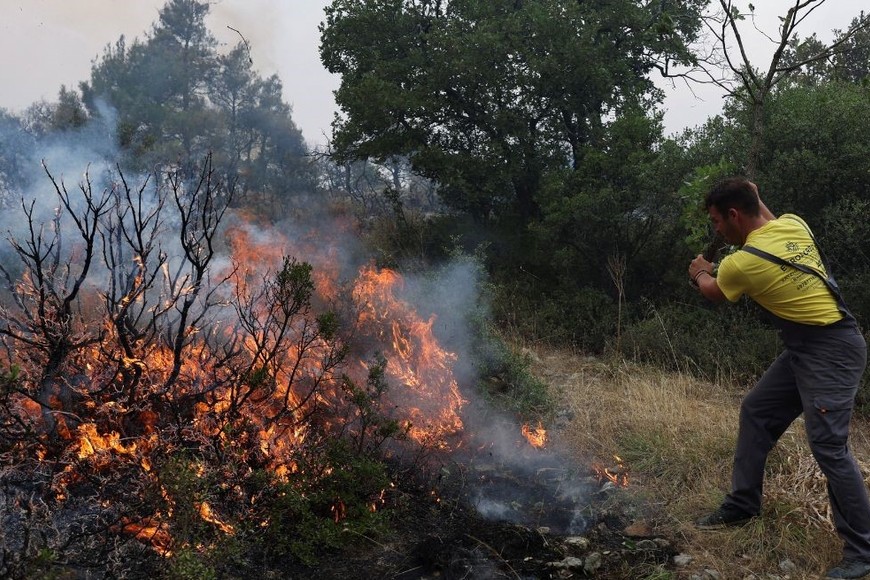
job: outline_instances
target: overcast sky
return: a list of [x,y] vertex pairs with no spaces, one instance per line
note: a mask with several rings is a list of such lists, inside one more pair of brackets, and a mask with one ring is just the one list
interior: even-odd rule
[[[100,55],[107,44],[113,43],[123,34],[129,39],[142,38],[156,20],[165,0],[0,0],[0,106],[17,113],[38,99],[54,101],[61,83],[72,88],[89,78],[91,61]],[[249,42],[255,69],[264,77],[276,73],[283,80],[285,100],[293,107],[293,119],[311,146],[323,144],[335,110],[333,93],[340,80],[323,69],[318,54],[319,34],[317,29],[328,0],[214,0],[207,23],[214,35],[229,47],[240,39],[228,26],[239,30]],[[721,110],[721,93],[711,88],[696,87],[694,95],[681,84],[669,92],[665,107],[665,126],[668,133],[697,125]],[[801,37],[816,32],[822,40],[830,39],[832,28],[844,29],[866,4],[864,0],[827,0],[800,29]],[[758,26],[775,36],[778,14],[784,14],[794,0],[755,0]],[[770,44],[747,23],[743,26],[757,66],[765,66],[772,51]]]

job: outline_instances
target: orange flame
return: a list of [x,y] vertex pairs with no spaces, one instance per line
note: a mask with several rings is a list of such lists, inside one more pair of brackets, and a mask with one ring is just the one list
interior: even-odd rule
[[[300,344],[275,350],[262,365],[263,375],[254,377],[259,360],[254,337],[234,336],[238,320],[228,320],[209,328],[184,328],[186,342],[183,360],[176,360],[178,353],[156,341],[137,350],[134,356],[117,356],[111,347],[119,338],[120,329],[105,321],[100,336],[104,341],[82,356],[83,374],[102,374],[99,380],[117,386],[135,383],[129,377],[143,377],[136,387],[143,391],[173,381],[173,391],[160,393],[162,400],[185,396],[190,413],[179,434],[189,441],[210,438],[231,445],[245,445],[278,476],[287,476],[298,469],[295,459],[309,438],[308,424],[289,415],[303,404],[293,385],[311,383],[325,385],[308,404],[322,409],[335,407],[342,400],[337,380],[322,379],[321,352],[329,348],[325,341],[305,343],[306,357]],[[356,279],[342,290],[351,290],[357,336],[371,341],[370,347],[385,355],[388,406],[413,440],[429,446],[447,448],[447,439],[464,429],[460,413],[465,403],[453,371],[457,355],[442,348],[435,335],[436,315],[420,312],[400,295],[405,281],[396,271],[368,266],[361,268]],[[315,268],[312,310],[338,301],[341,289],[338,251],[334,245],[307,238],[291,241],[274,232],[262,235],[262,229],[244,224],[229,229],[228,242],[237,271],[231,268],[213,277],[228,280],[241,293],[250,291],[251,328],[259,329],[257,316],[270,316],[256,299],[255,286],[280,267],[285,256],[298,255]],[[159,407],[139,409],[93,397],[87,403],[100,410],[94,423],[76,424],[71,413],[57,413],[57,430],[70,440],[70,452],[90,466],[102,469],[121,459],[136,464],[153,479],[155,454],[162,423]],[[222,386],[220,373],[232,372],[231,366],[218,367],[207,336],[233,338],[234,356],[251,363],[250,395],[246,400]],[[172,543],[164,513],[140,520],[124,520],[115,528],[167,553]],[[234,527],[221,519],[209,503],[203,501],[195,506],[201,518],[229,535],[235,532]],[[365,382],[368,360],[362,354],[345,369],[354,381]],[[43,419],[41,405],[22,396],[18,403],[35,424]],[[246,430],[226,429],[228,411],[244,415]],[[335,521],[345,520],[347,508],[339,497],[332,506]],[[77,476],[71,464],[58,482],[73,481]],[[540,426],[528,432],[545,443],[547,434]],[[373,511],[384,503],[384,492],[369,505]],[[51,401],[52,409],[63,410],[64,402]],[[141,299],[124,297],[122,305]],[[168,280],[170,276],[168,263],[163,265]],[[100,312],[97,304],[86,311]],[[139,270],[134,284],[142,280]],[[128,423],[136,429],[125,430]]]
[[172,555],[170,548],[172,544],[172,538],[167,529],[169,527],[155,518],[144,518],[136,521],[132,521],[128,518],[124,518],[119,526],[113,526],[112,530],[116,532],[122,532],[133,536],[140,542],[154,547],[164,556],[169,557]]
[[123,445],[120,441],[120,435],[116,432],[111,432],[106,435],[100,435],[95,424],[83,424],[78,426],[79,438],[79,445],[78,458],[84,459],[100,452],[105,452],[111,450],[124,455],[134,455],[136,451],[137,446],[135,442],[127,446]]
[[333,515],[333,519],[336,524],[346,519],[347,515],[347,509],[345,504],[341,498],[337,498],[331,507],[331,511]]
[[416,441],[441,447],[446,447],[445,437],[461,432],[463,424],[459,414],[464,403],[452,370],[457,355],[443,350],[432,332],[436,318],[433,314],[428,320],[423,320],[410,304],[395,297],[405,282],[396,271],[369,266],[362,268],[354,286],[354,296],[359,306],[358,322],[361,328],[373,333],[387,345],[387,375],[402,388],[390,390],[390,396],[403,408],[410,426],[409,434]]
[[235,531],[233,526],[222,521],[214,512],[208,502],[200,502],[197,507],[201,518],[205,521],[213,524],[226,534],[233,535]]
[[542,423],[539,420],[538,426],[534,428],[527,424],[522,425],[521,431],[523,435],[529,443],[532,446],[536,448],[544,448],[547,442],[547,432],[543,427]]
[[592,462],[592,469],[599,483],[603,483],[610,482],[619,487],[627,487],[629,483],[629,471],[619,456],[614,455],[616,466],[606,467],[600,463]]

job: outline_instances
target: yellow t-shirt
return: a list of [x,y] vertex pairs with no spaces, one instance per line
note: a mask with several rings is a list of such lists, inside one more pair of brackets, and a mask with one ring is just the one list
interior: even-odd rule
[[[783,319],[804,324],[825,325],[839,321],[843,316],[839,310],[835,299],[823,281],[813,274],[805,273],[791,267],[782,266],[744,251],[738,251],[722,259],[718,270],[717,283],[728,300],[736,302],[744,293],[767,310]],[[804,221],[798,215],[784,214],[747,235],[746,244],[767,252],[790,262],[802,264],[818,271],[826,278],[826,273],[821,258]]]

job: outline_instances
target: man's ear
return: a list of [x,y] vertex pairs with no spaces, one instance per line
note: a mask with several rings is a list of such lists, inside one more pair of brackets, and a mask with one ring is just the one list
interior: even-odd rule
[[735,208],[732,207],[727,209],[727,218],[729,221],[733,221],[737,219],[739,216],[739,211]]

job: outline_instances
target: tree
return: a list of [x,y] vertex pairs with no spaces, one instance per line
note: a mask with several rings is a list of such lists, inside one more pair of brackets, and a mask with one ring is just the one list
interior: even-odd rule
[[282,96],[283,86],[276,74],[266,79],[257,79],[252,85],[256,105],[244,117],[245,123],[243,128],[246,133],[248,147],[246,154],[251,182],[256,189],[276,195],[286,195],[311,189],[312,179],[307,158],[307,152],[301,132],[292,120],[290,106],[285,103]]
[[[35,146],[35,136],[25,130],[24,123],[22,119],[0,108],[0,208],[8,208],[14,205],[12,197],[18,197],[17,192],[26,187],[30,176],[29,161]],[[17,195],[12,195],[13,190]]]
[[809,37],[802,39],[795,36],[789,41],[782,58],[783,66],[799,66],[798,70],[790,77],[789,81],[811,86],[833,81],[858,84],[867,82],[870,75],[870,26],[862,25],[867,19],[863,13],[853,19],[847,31],[835,31],[835,42],[839,47],[824,58],[815,60],[811,56],[824,53],[827,47],[813,34]]
[[781,61],[784,67],[790,67],[797,66],[794,71],[787,79],[787,84],[801,84],[805,86],[814,86],[832,79],[833,67],[830,58],[811,60],[812,56],[821,53],[826,49],[826,45],[818,39],[814,32],[811,36],[802,39],[796,36],[790,39],[783,53]]
[[90,83],[82,83],[81,88],[85,102],[92,114],[99,113],[98,99],[105,99],[119,111],[120,144],[140,156],[147,155],[142,166],[151,166],[155,158],[175,161],[182,156],[186,159],[200,158],[209,148],[204,138],[211,120],[208,115],[206,91],[217,65],[215,51],[216,41],[205,26],[204,19],[209,9],[208,3],[191,0],[171,0],[160,10],[158,19],[144,42],[136,40],[128,47],[123,37],[112,47],[107,47],[101,60],[93,64]]
[[[583,165],[574,170],[565,170],[561,179],[552,179],[550,189],[544,192],[542,218],[532,226],[536,260],[527,260],[524,264],[530,275],[522,281],[534,289],[530,294],[544,300],[558,298],[547,332],[567,339],[572,332],[574,342],[593,350],[599,350],[615,328],[620,297],[637,302],[640,296],[659,300],[674,294],[676,283],[683,283],[682,277],[673,276],[674,264],[689,253],[682,241],[681,201],[674,186],[683,179],[686,166],[674,142],[662,142],[660,122],[637,110],[634,115],[623,115],[608,125],[608,131],[599,148],[587,152]],[[615,285],[609,270],[616,263],[620,272],[619,283]],[[585,332],[577,337],[577,329]]]
[[87,113],[79,95],[75,90],[69,90],[63,84],[59,91],[57,103],[53,110],[52,119],[52,128],[55,130],[64,130],[80,128],[85,125],[88,119]]
[[203,149],[195,148],[195,136],[203,136],[200,124],[205,116],[207,87],[217,65],[215,51],[216,41],[205,25],[204,20],[210,9],[209,3],[195,0],[171,0],[160,10],[158,23],[154,25],[144,57],[146,62],[156,74],[148,75],[152,82],[157,81],[163,90],[160,97],[167,113],[165,128],[166,134],[177,135],[182,145],[182,149],[188,158],[206,153]]
[[250,138],[243,130],[246,115],[250,115],[256,105],[256,96],[253,84],[256,77],[245,45],[240,43],[227,54],[218,57],[219,69],[213,81],[210,96],[211,100],[221,112],[224,121],[225,141],[224,151],[227,158],[225,162],[231,174],[237,173],[244,160],[248,158],[252,146]]
[[322,28],[321,57],[328,70],[343,77],[335,98],[344,115],[335,124],[334,144],[341,157],[382,160],[393,155],[407,155],[416,171],[438,182],[442,198],[453,207],[469,212],[480,221],[513,215],[524,223],[540,214],[539,191],[549,172],[581,164],[588,147],[602,140],[606,119],[638,104],[649,105],[658,98],[646,74],[670,60],[688,61],[687,42],[695,37],[702,2],[613,2],[605,4],[554,0],[508,1],[462,0],[448,3],[432,0],[379,0],[364,3],[336,0],[326,10],[326,21]]
[[869,17],[862,11],[859,16],[854,19],[847,30],[838,36],[843,38],[842,48],[834,56],[834,74],[837,79],[854,83],[868,82],[870,78],[870,26],[866,26]]
[[[720,14],[706,18],[705,23],[713,36],[723,63],[733,76],[733,79],[721,79],[716,73],[713,61],[699,60],[698,64],[708,80],[723,88],[728,96],[744,104],[751,112],[750,138],[749,148],[746,154],[745,174],[751,178],[755,178],[765,131],[764,115],[765,103],[775,87],[803,69],[848,52],[850,42],[856,34],[870,27],[870,19],[862,13],[861,17],[854,20],[850,28],[829,45],[824,45],[813,37],[803,43],[797,44],[796,32],[802,22],[813,12],[824,4],[827,0],[795,0],[784,16],[780,17],[781,23],[777,37],[768,37],[776,48],[766,71],[758,71],[748,56],[739,24],[747,17],[737,6],[733,0],[719,0]],[[791,45],[793,58],[785,58]],[[754,7],[750,2],[749,7],[750,14],[754,13]],[[729,44],[733,38],[736,48]]]
[[189,178],[195,173],[194,160],[212,153],[216,169],[238,189],[238,202],[252,201],[252,192],[278,203],[268,203],[270,213],[292,193],[312,188],[313,182],[302,135],[292,119],[290,106],[283,101],[283,85],[276,75],[263,80],[255,73],[246,44],[240,43],[225,54],[218,54],[216,41],[204,24],[210,3],[194,0],[170,0],[160,11],[159,18],[145,39],[128,45],[123,37],[115,44],[106,48],[102,57],[93,64],[90,82],[81,85],[84,102],[92,115],[101,115],[100,100],[104,100],[118,111],[118,141],[129,155],[128,162],[138,170],[178,163],[187,168]]
[[247,47],[241,43],[227,54],[218,58],[219,68],[209,87],[209,99],[216,105],[222,125],[217,132],[224,134],[219,140],[229,178],[237,184],[242,194],[250,191],[285,196],[289,193],[313,189],[313,178],[306,157],[307,153],[301,132],[292,120],[291,109],[283,100],[283,85],[276,75],[261,80],[253,70]]
[[[69,398],[67,387],[70,381],[70,361],[78,351],[98,343],[102,337],[102,329],[87,328],[79,303],[85,282],[90,274],[98,251],[98,225],[109,209],[110,196],[107,192],[93,193],[89,174],[80,187],[85,202],[77,205],[72,194],[46,170],[57,194],[60,209],[55,214],[51,228],[40,227],[35,216],[35,201],[20,204],[28,226],[21,240],[11,237],[9,241],[28,274],[26,282],[17,286],[11,269],[0,263],[0,272],[21,314],[2,308],[4,321],[0,329],[0,336],[30,347],[23,358],[31,363],[34,373],[30,397],[39,404],[46,434],[57,438],[59,425],[53,407]],[[65,256],[63,218],[68,218],[75,251]]]
[[766,119],[770,129],[762,147],[760,159],[763,167],[759,174],[771,191],[771,202],[784,211],[795,211],[817,223],[828,207],[845,197],[870,199],[870,164],[867,160],[870,155],[870,146],[866,137],[870,128],[869,88],[858,85],[830,82],[816,87],[796,87],[784,89],[770,99]]

